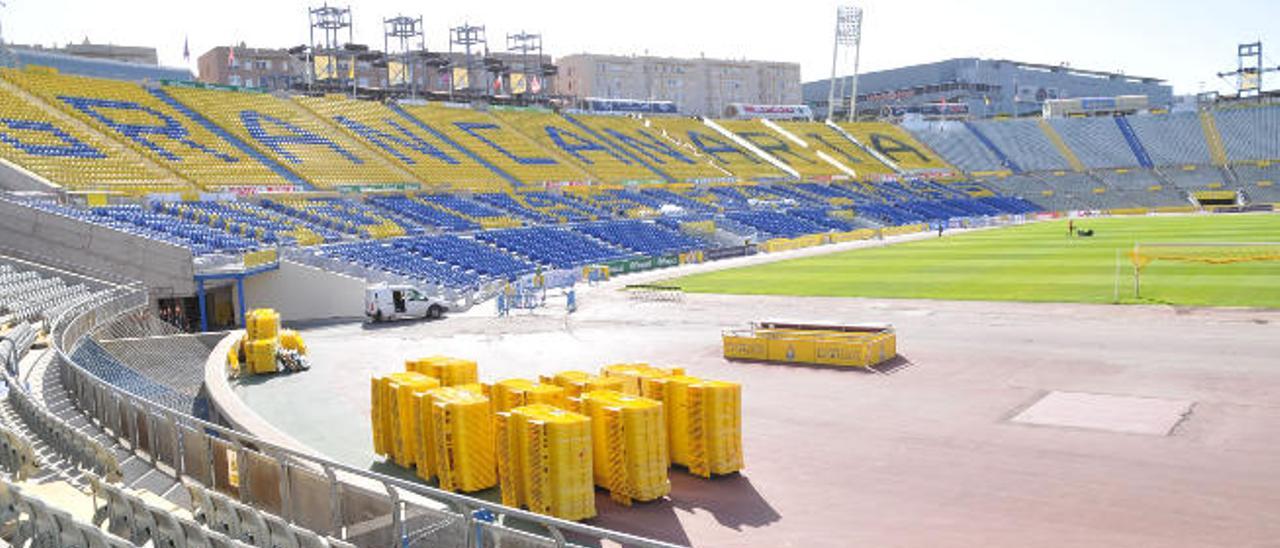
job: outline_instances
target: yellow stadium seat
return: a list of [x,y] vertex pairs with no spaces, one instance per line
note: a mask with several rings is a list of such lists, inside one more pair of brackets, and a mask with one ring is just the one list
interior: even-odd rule
[[590,179],[590,175],[567,160],[545,149],[529,138],[486,113],[463,108],[446,107],[435,104],[423,105],[404,105],[403,109],[424,125],[442,134],[527,186],[547,182],[584,181]]
[[955,169],[901,128],[885,122],[856,122],[854,123],[838,123],[840,127],[865,146],[876,150],[906,170],[941,170],[956,171]]
[[663,132],[664,137],[678,143],[682,150],[690,150],[711,158],[714,164],[739,179],[784,178],[788,175],[760,157],[735,143],[727,137],[698,120],[688,118],[666,117],[651,119],[654,127]]
[[679,182],[689,182],[727,180],[732,178],[721,168],[714,166],[710,157],[688,145],[667,137],[647,120],[628,117],[574,114],[565,116],[588,127],[614,144],[616,148],[628,151],[631,155],[639,157]]
[[592,175],[593,179],[605,183],[617,183],[629,181],[663,182],[667,179],[664,174],[648,167],[637,158],[615,147],[612,143],[558,115],[547,111],[525,110],[505,110],[494,113],[496,117],[524,134],[545,148],[556,152]]
[[186,179],[206,189],[262,185],[283,186],[292,184],[289,180],[252,156],[190,118],[176,107],[135,83],[60,74],[6,71],[6,78],[94,128],[119,140],[150,159],[173,170]]
[[339,96],[300,97],[295,100],[321,118],[329,122],[389,161],[412,173],[432,188],[453,191],[464,191],[482,193],[511,191],[511,186],[500,175],[453,146],[451,142],[418,125],[392,108],[379,102],[354,100]]
[[796,122],[782,121],[777,123],[778,126],[809,145],[795,152],[799,154],[812,154],[815,159],[820,157],[819,152],[831,158],[854,171],[861,181],[884,175],[893,175],[893,169],[878,160],[834,129],[821,122]]
[[381,156],[319,119],[293,101],[262,93],[237,92],[179,87],[165,88],[170,95],[318,188],[334,188],[348,185],[419,184],[413,175],[393,165]]
[[11,69],[0,69],[4,79],[0,87],[0,156],[53,183],[74,190],[118,191],[128,193],[169,192],[190,190],[190,186],[178,176],[149,160],[126,145],[96,131],[87,125],[12,84],[12,79],[19,77],[19,73]]

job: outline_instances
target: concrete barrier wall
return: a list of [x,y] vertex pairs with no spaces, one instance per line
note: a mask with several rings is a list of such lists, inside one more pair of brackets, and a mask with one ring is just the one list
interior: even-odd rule
[[184,248],[27,207],[0,199],[0,242],[4,247],[16,250],[33,257],[43,257],[59,263],[79,265],[89,270],[107,272],[126,279],[142,281],[155,295],[171,294],[181,296],[194,295],[192,253]]
[[0,159],[0,189],[24,191],[56,191],[60,189],[57,185],[53,185],[41,177],[5,159]]
[[245,280],[245,304],[248,309],[261,308],[274,308],[287,321],[303,321],[363,318],[365,281],[356,278],[289,261],[281,260],[279,269],[254,276]]

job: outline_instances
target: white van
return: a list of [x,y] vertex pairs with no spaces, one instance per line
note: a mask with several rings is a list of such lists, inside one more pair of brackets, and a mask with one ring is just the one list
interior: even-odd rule
[[418,318],[439,319],[449,309],[448,304],[439,299],[429,297],[411,286],[379,284],[367,287],[365,296],[366,316],[376,322],[397,320],[409,318]]

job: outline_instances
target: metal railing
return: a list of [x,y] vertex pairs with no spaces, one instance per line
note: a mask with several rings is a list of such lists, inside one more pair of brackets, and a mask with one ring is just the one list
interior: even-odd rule
[[676,545],[537,514],[403,480],[279,446],[253,436],[158,406],[108,383],[76,364],[70,357],[79,343],[99,326],[147,307],[147,293],[140,284],[115,288],[88,305],[53,319],[50,333],[61,380],[75,406],[119,443],[157,468],[227,494],[302,527],[367,546],[489,546],[598,546],[604,541],[627,546],[668,548]]

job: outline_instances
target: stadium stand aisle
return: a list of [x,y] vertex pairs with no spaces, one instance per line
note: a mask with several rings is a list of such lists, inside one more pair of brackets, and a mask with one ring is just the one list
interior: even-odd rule
[[1213,115],[1224,146],[1227,158],[1232,162],[1280,160],[1280,106],[1249,106],[1215,111]]
[[661,255],[685,252],[705,247],[705,243],[697,239],[650,222],[638,221],[611,221],[579,225],[575,229],[596,238],[617,246],[648,255]]
[[[1116,117],[1078,118],[1052,119],[1048,122],[1075,154],[1087,169],[1139,167],[1139,162],[1118,126]],[[1033,169],[1025,163],[1019,162],[1024,168]]]
[[419,194],[414,197],[427,204],[472,222],[484,228],[508,228],[520,226],[524,223],[509,213],[496,207],[475,200],[452,194],[432,194]]
[[808,146],[802,148],[817,157],[819,152],[824,153],[855,172],[860,179],[865,178],[893,174],[893,169],[882,163],[850,140],[838,130],[820,122],[808,122],[778,121],[777,125],[794,136],[805,141]]
[[[912,129],[912,134],[955,167],[968,173],[991,172],[1006,170],[1000,159],[983,144],[963,123],[954,121],[929,122],[926,126]],[[849,128],[851,134],[862,141],[854,128]],[[909,158],[914,155],[907,152],[904,157]],[[869,139],[873,144],[876,140],[869,135]],[[895,154],[892,158],[899,158]]]
[[566,228],[540,227],[487,231],[477,234],[478,239],[492,243],[499,247],[541,264],[556,268],[571,268],[626,257],[629,253],[609,246]]
[[339,231],[359,237],[377,239],[403,236],[407,234],[421,232],[421,227],[408,221],[398,222],[390,216],[395,213],[381,211],[356,201],[333,198],[318,198],[310,199],[295,197],[281,197],[261,201],[263,207],[306,221],[317,222]]
[[669,181],[671,177],[630,152],[615,148],[611,141],[604,140],[590,130],[548,111],[501,109],[493,112],[496,118],[519,131],[546,149],[553,150],[561,157],[567,158],[592,175],[595,180],[606,183],[618,183],[628,181]]
[[[0,156],[58,185],[74,190],[119,191],[129,193],[164,192],[187,190],[191,187],[177,175],[150,161],[126,145],[94,131],[91,127],[44,103],[5,79],[0,81]],[[0,73],[11,77],[13,69],[0,69]]]
[[404,195],[380,195],[367,198],[369,204],[400,215],[421,225],[447,231],[467,231],[480,229],[480,224],[446,208],[433,204],[422,199]]
[[261,93],[237,91],[223,91],[170,86],[164,90],[180,102],[218,125],[318,188],[334,188],[346,185],[419,184],[412,175],[394,166],[377,154],[365,148],[353,139],[335,130],[292,101]]
[[107,227],[124,232],[189,249],[197,256],[221,252],[241,252],[258,248],[258,244],[254,240],[231,234],[223,230],[191,222],[165,214],[147,211],[141,205],[124,205],[86,209],[79,208],[41,199],[33,199],[19,202],[26,207],[63,216],[90,224]]
[[449,235],[397,239],[393,243],[397,247],[486,276],[511,280],[519,275],[532,272],[537,269],[535,265],[504,252],[493,246],[475,239],[458,237]]
[[509,192],[512,188],[495,172],[469,155],[456,149],[450,143],[404,119],[401,115],[385,105],[374,101],[349,99],[344,96],[327,96],[323,97],[296,97],[296,101],[320,118],[328,122],[411,173],[433,188],[474,192]]
[[23,72],[4,70],[6,78],[99,130],[131,145],[133,149],[154,161],[171,169],[192,183],[206,189],[263,185],[292,185],[291,181],[264,163],[261,155],[254,153],[241,143],[237,146],[192,120],[156,95],[134,83],[45,72]]
[[[970,123],[990,140],[993,145],[1024,171],[1036,171],[1069,170],[1071,166],[1039,127],[1036,120],[1025,120],[1014,120],[976,121]],[[1070,146],[1071,140],[1064,138]]]
[[470,152],[480,161],[487,162],[497,170],[510,176],[512,184],[537,186],[545,182],[581,181],[591,178],[588,174],[562,157],[542,147],[522,133],[500,122],[487,113],[435,104],[427,105],[405,105],[399,107],[418,127],[451,141],[459,148]]
[[[838,168],[817,155],[815,148],[797,143],[778,133],[759,120],[721,120],[717,123],[799,173],[802,178],[827,177],[846,174]],[[843,158],[835,157],[837,162]]]
[[904,171],[956,171],[944,159],[900,127],[888,123],[878,122],[846,122],[837,124],[839,128],[864,146],[874,150],[883,155]]
[[731,180],[723,170],[711,165],[709,156],[694,147],[675,141],[653,126],[650,120],[618,116],[575,114],[565,116],[571,122],[590,129],[613,144],[616,149],[627,151],[633,157],[637,157],[676,180],[685,182]]
[[482,280],[480,275],[417,252],[414,248],[398,246],[395,240],[387,241],[365,241],[333,244],[309,248],[315,253],[323,257],[333,258],[368,269],[389,273],[427,285],[436,285],[452,288],[473,288],[478,286]]
[[729,139],[701,121],[689,118],[671,117],[651,118],[653,126],[662,131],[664,137],[680,144],[680,148],[690,148],[711,158],[714,164],[733,176],[745,180],[770,179],[782,179],[788,176],[768,162],[734,143]]
[[1200,121],[1195,113],[1186,112],[1158,115],[1128,116],[1128,122],[1144,145],[1153,162],[1158,166],[1187,165],[1209,165],[1213,163]]

